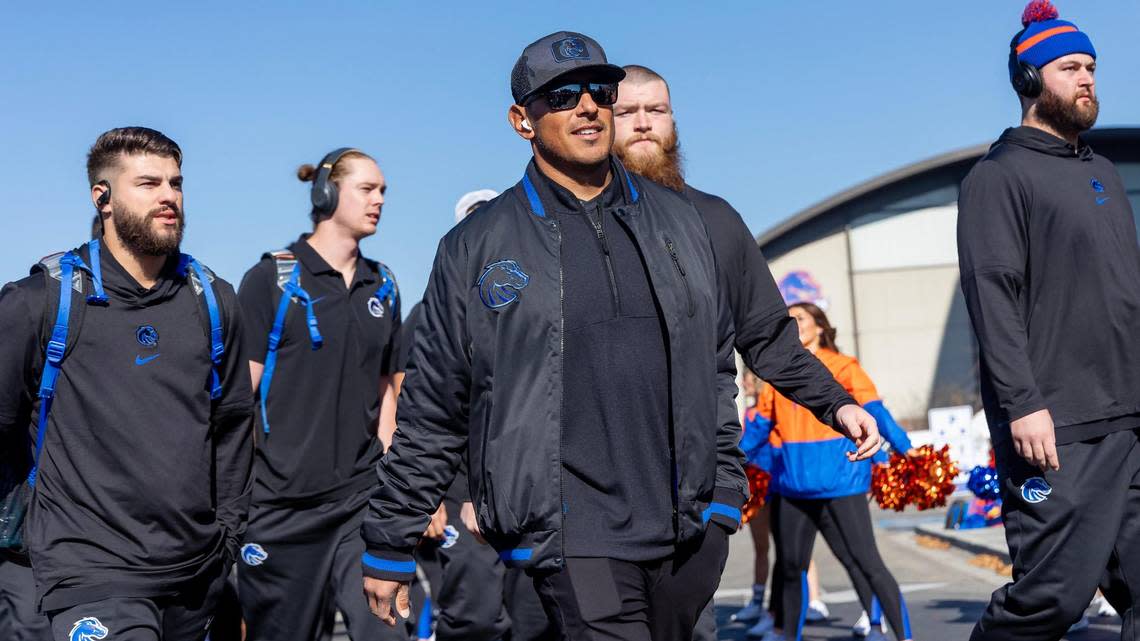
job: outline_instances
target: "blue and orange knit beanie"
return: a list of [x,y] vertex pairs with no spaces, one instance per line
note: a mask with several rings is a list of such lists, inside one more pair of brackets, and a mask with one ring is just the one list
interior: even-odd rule
[[[1055,59],[1074,53],[1084,53],[1096,58],[1096,53],[1089,37],[1070,22],[1059,19],[1058,9],[1048,0],[1034,0],[1026,6],[1022,16],[1023,29],[1015,39],[1016,59],[1039,69]],[[1016,70],[1011,63],[1011,79]]]

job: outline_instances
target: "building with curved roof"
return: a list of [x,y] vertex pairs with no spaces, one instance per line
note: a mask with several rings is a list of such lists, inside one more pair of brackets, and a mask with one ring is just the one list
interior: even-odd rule
[[[880,393],[899,420],[912,427],[925,427],[928,408],[968,404],[980,409],[977,374],[977,350],[959,283],[956,240],[957,202],[960,182],[989,146],[980,145],[936,156],[866,181],[802,211],[759,236],[758,241],[788,302],[813,301],[825,308],[838,333],[840,349],[857,356],[878,385]],[[1134,215],[1140,214],[1140,128],[1106,128],[1090,130],[1084,137],[1094,150],[1114,161],[1127,188]]]

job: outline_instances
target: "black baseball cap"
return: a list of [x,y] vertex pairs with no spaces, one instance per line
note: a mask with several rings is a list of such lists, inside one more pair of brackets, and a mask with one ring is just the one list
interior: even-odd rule
[[567,31],[561,31],[546,36],[527,46],[523,51],[513,69],[511,76],[511,91],[516,104],[521,104],[540,89],[567,73],[586,69],[596,72],[600,82],[619,82],[627,75],[621,67],[608,63],[604,50],[595,40],[583,34]]

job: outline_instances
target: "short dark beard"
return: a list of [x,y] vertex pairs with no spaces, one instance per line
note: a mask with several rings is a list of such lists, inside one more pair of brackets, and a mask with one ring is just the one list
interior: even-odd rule
[[1067,100],[1046,87],[1038,99],[1036,106],[1036,115],[1040,120],[1066,139],[1074,138],[1093,127],[1099,114],[1099,101],[1095,96],[1091,96],[1091,103],[1086,109],[1077,105],[1078,98]]
[[[120,241],[127,250],[134,254],[144,256],[166,256],[178,253],[185,225],[183,212],[175,207],[159,207],[144,215],[135,213],[122,207],[114,207],[114,212],[110,219]],[[173,209],[179,220],[173,235],[155,233],[151,226],[154,216],[168,209]]]
[[[639,135],[622,143],[615,142],[614,151],[629,170],[652,181],[663,185],[675,191],[682,192],[685,187],[682,156],[676,126],[674,125],[673,131],[663,138],[651,133]],[[651,154],[637,154],[629,153],[629,148],[633,142],[648,139],[656,143],[656,151]]]

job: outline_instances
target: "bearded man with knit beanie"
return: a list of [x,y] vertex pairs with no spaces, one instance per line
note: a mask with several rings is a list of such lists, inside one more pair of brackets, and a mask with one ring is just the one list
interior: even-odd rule
[[1003,510],[1014,580],[996,591],[970,639],[976,641],[1060,639],[1070,625],[1079,620],[1098,586],[1123,618],[1121,639],[1139,639],[1133,612],[1140,590],[1140,350],[1134,341],[1140,330],[1140,254],[1133,215],[1122,181],[1111,162],[1093,152],[1079,135],[1094,125],[1099,110],[1095,82],[1096,53],[1089,38],[1045,0],[1028,5],[1021,30],[1010,43],[1009,72],[1022,106],[1022,126],[1006,130],[963,182],[959,202],[958,241],[962,288],[980,348],[981,388],[1002,484]]

